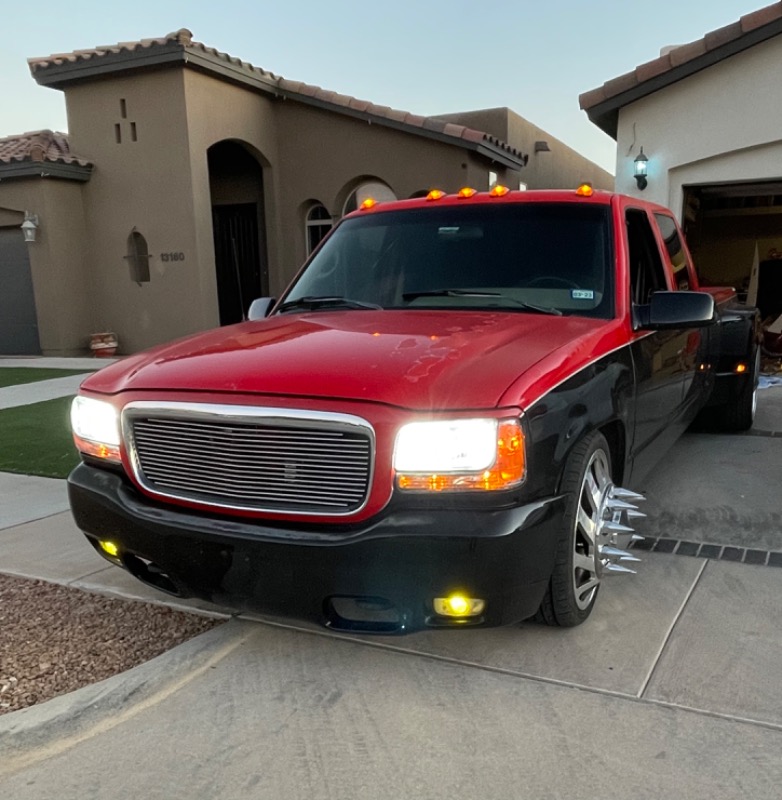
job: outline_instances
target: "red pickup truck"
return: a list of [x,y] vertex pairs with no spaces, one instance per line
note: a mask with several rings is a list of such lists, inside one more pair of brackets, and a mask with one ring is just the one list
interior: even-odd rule
[[429,626],[492,626],[535,617],[551,625],[574,626],[588,618],[606,574],[631,571],[633,524],[641,516],[632,487],[695,420],[735,430],[752,425],[759,364],[756,312],[737,305],[731,289],[701,289],[678,224],[666,208],[581,186],[577,191],[513,192],[502,187],[382,204],[365,203],[336,226],[280,298],[255,301],[248,321],[134,354],[86,379],[73,405],[72,430],[83,461],[68,478],[74,519],[101,556],[171,595],[202,597],[227,607],[308,619],[337,629],[401,633]]

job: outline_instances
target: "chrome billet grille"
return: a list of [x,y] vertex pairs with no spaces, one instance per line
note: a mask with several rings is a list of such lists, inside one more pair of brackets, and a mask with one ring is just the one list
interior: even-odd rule
[[137,403],[129,405],[123,414],[123,428],[136,477],[146,489],[163,496],[194,501],[224,508],[335,515],[353,513],[365,504],[370,487],[373,456],[373,432],[368,423],[350,415],[317,415],[310,412],[196,404],[160,405]]

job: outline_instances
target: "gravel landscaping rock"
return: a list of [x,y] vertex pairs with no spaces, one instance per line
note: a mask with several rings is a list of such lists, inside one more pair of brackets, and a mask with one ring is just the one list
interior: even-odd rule
[[225,620],[205,617],[147,603],[111,598],[58,585],[0,574],[0,714],[12,712],[101,680],[138,665],[219,624]]

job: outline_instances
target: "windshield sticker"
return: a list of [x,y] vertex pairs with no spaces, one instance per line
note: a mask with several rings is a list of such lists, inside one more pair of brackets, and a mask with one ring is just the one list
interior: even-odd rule
[[594,290],[575,289],[571,291],[571,298],[575,300],[594,300]]

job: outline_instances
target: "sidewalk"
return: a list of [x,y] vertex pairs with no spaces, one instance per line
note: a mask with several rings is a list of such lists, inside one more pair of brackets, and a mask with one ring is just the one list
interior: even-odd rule
[[[46,797],[177,798],[360,798],[565,797],[592,785],[606,798],[777,799],[782,775],[782,694],[778,691],[782,658],[782,568],[654,552],[642,554],[637,575],[607,579],[593,617],[580,628],[559,631],[527,623],[509,628],[465,631],[427,631],[400,638],[346,636],[279,619],[235,620],[127,673],[37,706],[0,717],[0,770],[4,792],[18,800]],[[782,550],[776,483],[782,456],[772,434],[782,430],[782,387],[763,391],[755,436],[685,437],[653,480],[647,511],[672,506],[668,535],[709,536],[713,522],[700,525],[696,511],[730,507],[740,521],[746,510],[732,487],[750,493],[750,466],[764,482],[751,488],[751,517],[770,549]],[[175,599],[147,587],[97,556],[71,520],[63,481],[0,473],[0,571],[127,598],[170,604]],[[218,612],[211,604],[176,601],[176,606]],[[671,502],[670,475],[676,474],[675,502]],[[85,793],[85,775],[95,791]]]
[[0,358],[0,368],[49,368],[73,370],[85,370],[82,374],[74,375],[0,388],[0,409],[11,408],[75,394],[81,382],[93,372],[113,362],[117,359],[73,358]]

